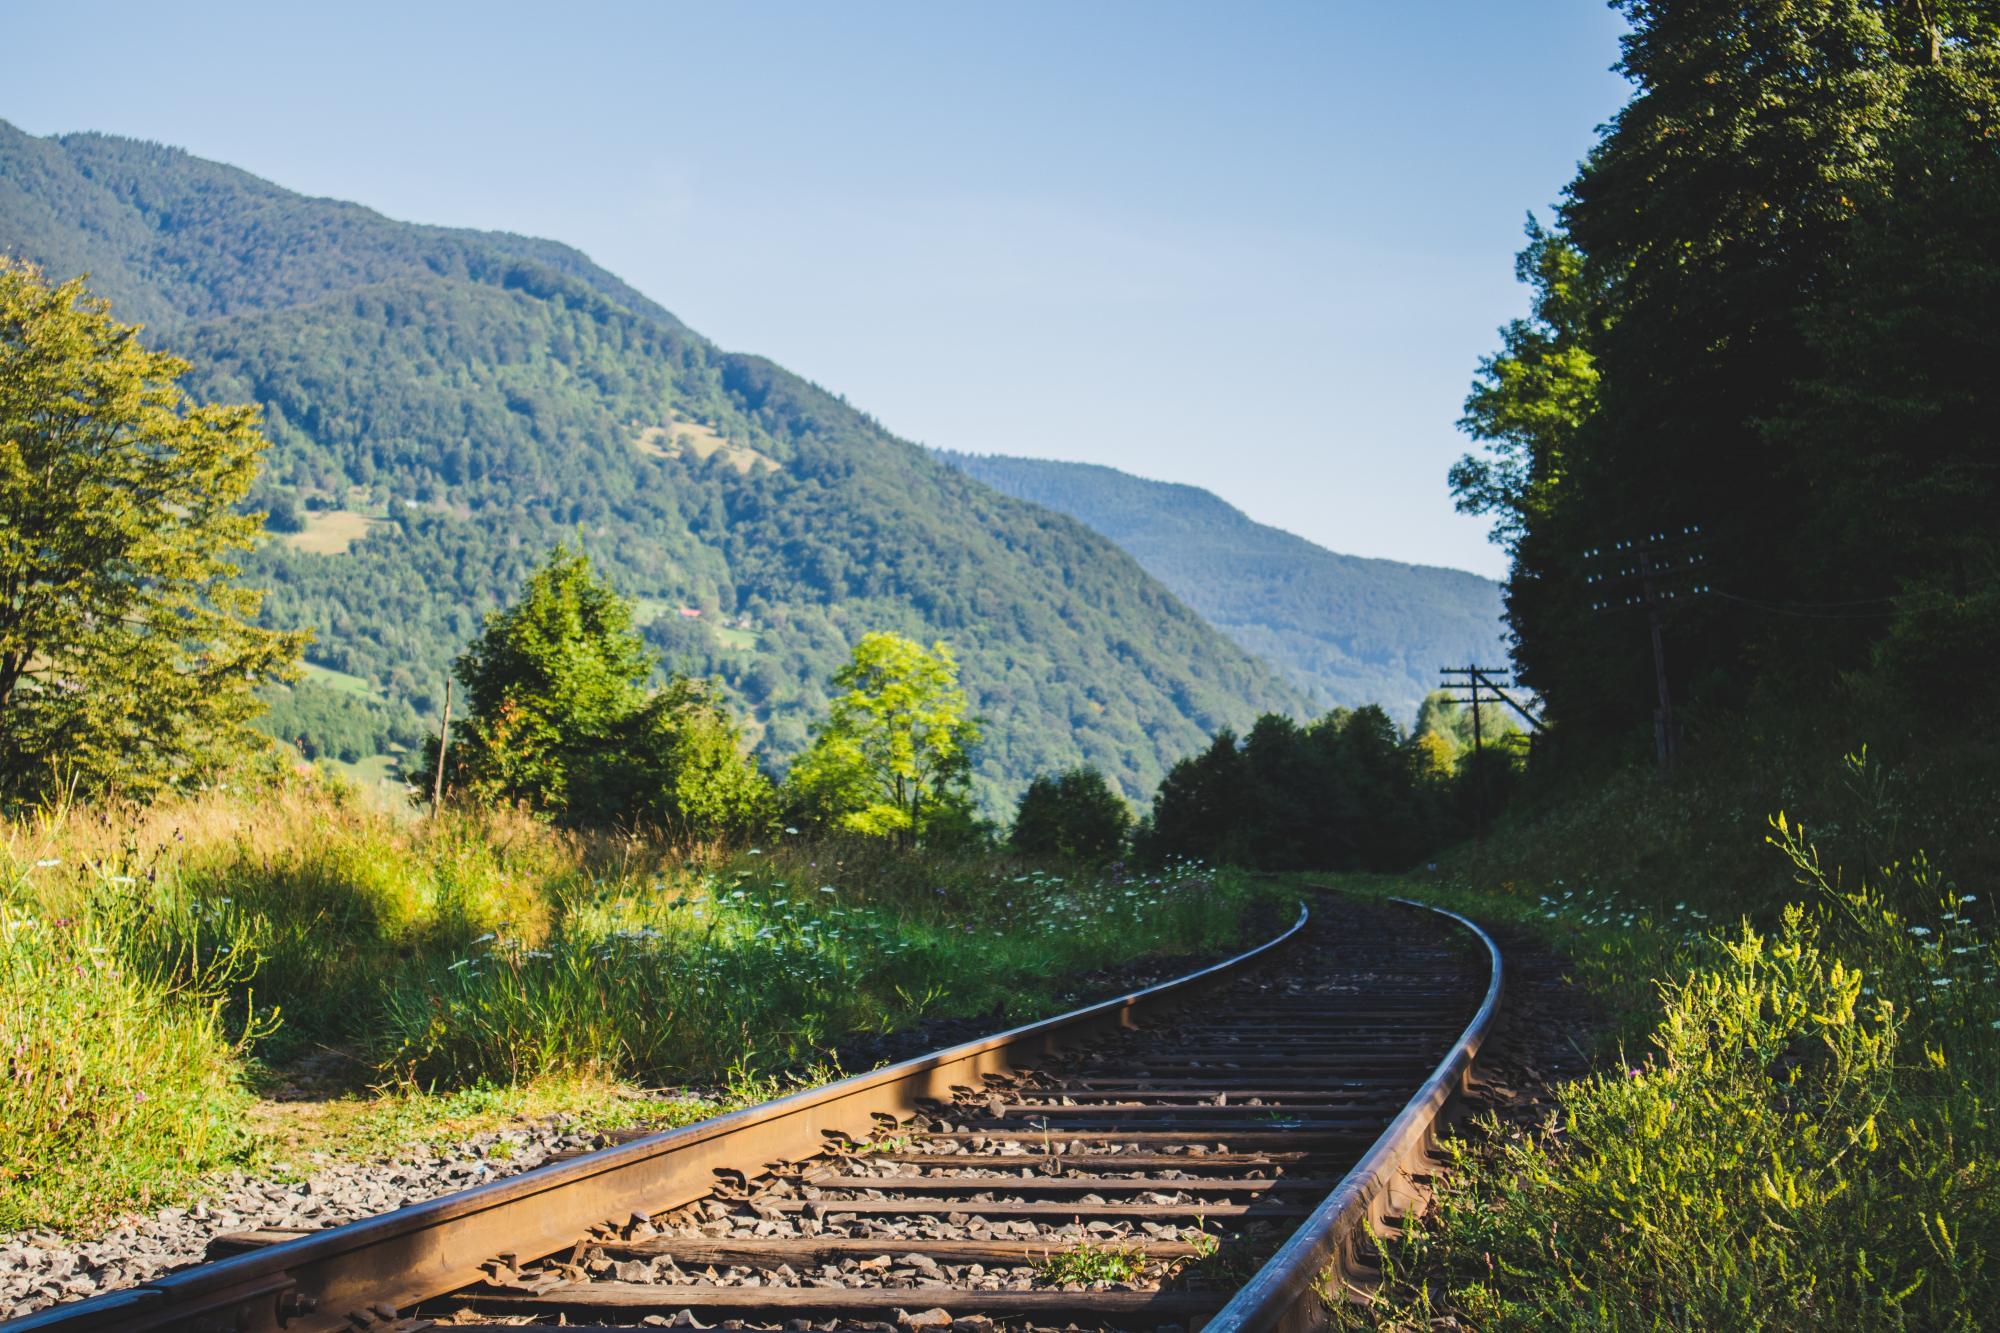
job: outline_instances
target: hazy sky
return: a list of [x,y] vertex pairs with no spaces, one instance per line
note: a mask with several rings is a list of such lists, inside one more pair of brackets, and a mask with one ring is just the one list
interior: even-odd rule
[[1525,211],[1551,203],[1625,90],[1609,70],[1623,22],[1598,0],[1269,4],[956,3],[670,4],[111,4],[0,4],[9,57],[0,115],[34,134],[89,129],[165,141],[308,193],[357,200],[398,218],[543,234],[578,246],[727,348],[762,353],[840,393],[903,435],[936,446],[1090,461],[1212,488],[1250,513],[1341,551],[1500,572],[1482,522],[1454,515],[1443,473],[1466,444],[1453,428],[1472,369],[1526,302],[1510,271]]

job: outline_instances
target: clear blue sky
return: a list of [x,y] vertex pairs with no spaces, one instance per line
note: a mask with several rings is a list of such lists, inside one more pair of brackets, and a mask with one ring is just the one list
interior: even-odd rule
[[1501,572],[1481,522],[1453,515],[1443,473],[1466,444],[1453,428],[1474,364],[1526,302],[1510,271],[1525,212],[1552,202],[1626,89],[1609,70],[1623,22],[1598,0],[1417,0],[1413,3],[711,4],[113,4],[71,1],[0,7],[9,54],[0,115],[33,133],[91,129],[165,141],[310,193],[357,200],[398,218],[544,234],[577,245],[726,347],[765,354],[839,392],[905,436],[942,447],[1092,461],[1212,488],[1250,513],[1341,551]]

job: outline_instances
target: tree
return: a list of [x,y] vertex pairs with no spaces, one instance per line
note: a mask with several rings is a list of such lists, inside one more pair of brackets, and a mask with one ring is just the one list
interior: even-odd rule
[[677,675],[616,726],[606,761],[596,766],[588,804],[682,844],[711,840],[738,841],[768,830],[774,811],[773,791],[766,776],[746,757],[736,722],[711,682]]
[[448,757],[447,783],[478,800],[519,801],[537,810],[571,813],[573,784],[612,749],[612,736],[645,702],[644,687],[656,663],[632,627],[632,606],[595,575],[585,554],[559,545],[528,579],[514,605],[488,614],[481,632],[459,658],[454,672],[467,691],[468,713]]
[[114,322],[107,302],[89,297],[80,278],[51,287],[36,268],[0,258],[0,798],[34,799],[56,785],[141,796],[201,777],[265,742],[248,725],[264,708],[252,685],[292,676],[308,634],[270,632],[253,625],[263,593],[240,585],[229,553],[250,548],[261,534],[261,515],[237,513],[268,445],[257,428],[257,408],[196,403],[177,385],[190,364],[140,345],[137,327]]
[[[633,606],[596,575],[586,555],[559,545],[527,580],[516,603],[492,614],[456,665],[470,705],[447,756],[447,788],[478,801],[514,801],[572,824],[646,826],[680,842],[745,837],[768,824],[772,803],[769,782],[744,755],[734,720],[710,683],[675,675],[661,691],[647,689],[657,661],[633,630]],[[419,790],[428,790],[436,768],[436,737],[427,741],[425,770],[411,776]]]
[[980,729],[957,682],[957,666],[947,645],[940,641],[929,649],[895,634],[876,632],[865,635],[831,683],[838,693],[810,748],[793,767],[789,780],[795,803],[821,822],[861,834],[891,837],[904,848],[922,840],[928,823],[948,811],[969,809],[968,781]]
[[1208,748],[1198,755],[1186,757],[1172,767],[1157,789],[1149,818],[1138,839],[1140,854],[1148,861],[1158,862],[1174,857],[1214,861],[1226,860],[1245,819],[1245,764],[1234,733],[1226,730],[1217,733]]
[[1134,819],[1129,807],[1097,769],[1078,766],[1052,776],[1044,775],[1034,778],[1020,800],[1009,840],[1014,850],[1024,855],[1096,863],[1111,860],[1122,850]]

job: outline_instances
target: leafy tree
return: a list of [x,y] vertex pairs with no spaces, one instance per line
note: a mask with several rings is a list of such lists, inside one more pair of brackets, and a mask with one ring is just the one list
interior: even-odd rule
[[[487,617],[483,630],[457,662],[457,676],[468,692],[468,714],[447,753],[447,786],[477,801],[514,801],[572,823],[647,825],[683,842],[744,837],[767,824],[772,803],[768,780],[744,757],[735,723],[709,683],[676,676],[659,692],[646,689],[657,662],[634,630],[632,605],[595,574],[586,555],[559,545],[526,582],[516,603]],[[426,770],[412,776],[421,794],[435,775],[437,740],[426,742]]]
[[1121,852],[1134,821],[1129,806],[1098,770],[1079,766],[1055,775],[1035,777],[1021,798],[1009,839],[1014,850],[1025,855],[1095,863],[1111,860]]
[[654,670],[653,659],[632,627],[632,605],[596,576],[585,555],[559,545],[529,578],[513,606],[487,615],[482,631],[459,659],[455,672],[467,692],[468,715],[450,749],[448,783],[478,800],[518,801],[538,810],[571,812],[573,787],[590,785],[588,771],[611,751],[613,735],[645,704],[644,686]]
[[1245,829],[1247,808],[1243,760],[1234,733],[1227,730],[1219,732],[1204,751],[1175,763],[1158,787],[1149,817],[1138,841],[1142,856],[1156,862],[1173,857],[1213,861],[1229,859],[1234,844]]
[[267,445],[257,428],[257,408],[195,403],[178,384],[189,363],[139,344],[137,328],[112,321],[106,302],[88,297],[81,279],[51,286],[35,268],[0,258],[0,796],[31,800],[57,783],[142,795],[207,773],[262,742],[247,724],[263,710],[252,684],[293,674],[306,633],[273,633],[251,625],[263,594],[240,585],[229,552],[250,548],[260,534],[260,515],[237,513]]
[[1823,687],[1872,661],[1915,691],[1965,679],[2000,643],[2000,627],[1980,592],[2000,570],[1991,516],[2000,500],[1993,422],[2000,419],[1991,313],[2000,285],[2000,33],[1991,4],[1893,0],[1620,0],[1630,24],[1620,65],[1635,87],[1564,195],[1554,230],[1533,227],[1517,271],[1535,290],[1533,318],[1503,330],[1501,351],[1481,364],[1463,425],[1485,447],[1452,472],[1461,507],[1490,514],[1514,561],[1507,596],[1519,677],[1547,701],[1567,754],[1647,734],[1653,705],[1653,653],[1640,617],[1594,615],[1591,550],[1699,523],[1712,597],[1678,599],[1668,610],[1666,667],[1678,714],[1700,735],[1703,718]]
[[942,640],[927,650],[914,641],[889,633],[865,634],[832,682],[837,694],[811,748],[794,766],[788,779],[796,802],[824,823],[867,835],[893,837],[901,847],[923,840],[928,825],[942,810],[969,805],[966,789],[980,732],[957,680],[957,664]]
[[739,841],[768,830],[774,813],[774,796],[768,778],[745,756],[739,728],[711,682],[677,675],[614,728],[608,762],[597,765],[588,804],[684,844],[710,840]]
[[[1465,766],[1454,769],[1436,731],[1405,738],[1384,711],[1373,705],[1350,711],[1337,709],[1304,726],[1279,715],[1263,715],[1241,742],[1227,730],[1218,734],[1207,749],[1176,764],[1157,791],[1152,808],[1134,840],[1135,852],[1148,862],[1177,857],[1238,864],[1269,870],[1402,870],[1448,839],[1470,831],[1474,808],[1464,794]],[[1495,805],[1512,786],[1482,769],[1495,788]],[[1488,759],[1511,767],[1513,759],[1496,747]]]

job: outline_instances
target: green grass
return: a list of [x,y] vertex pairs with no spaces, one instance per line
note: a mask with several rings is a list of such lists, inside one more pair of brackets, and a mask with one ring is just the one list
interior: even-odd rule
[[753,650],[759,646],[760,635],[754,631],[719,625],[714,628],[715,636],[722,646],[734,650]]
[[347,781],[353,783],[363,791],[374,792],[384,787],[401,788],[399,774],[405,759],[402,755],[376,754],[367,756],[354,763],[329,758],[321,761]]
[[[2000,1303],[2000,1280],[1989,1261],[2000,1249],[2000,960],[1987,903],[1922,855],[1861,862],[1837,872],[1792,815],[1768,823],[1768,846],[1743,846],[1744,867],[1702,885],[1671,873],[1684,897],[1661,900],[1658,879],[1530,880],[1489,846],[1402,890],[1483,918],[1535,928],[1565,952],[1577,977],[1629,1037],[1600,1073],[1562,1087],[1548,1123],[1526,1132],[1493,1123],[1457,1142],[1432,1213],[1382,1249],[1389,1280],[1369,1309],[1334,1308],[1336,1322],[1382,1327],[1569,1328],[1977,1328]],[[1828,791],[1848,801],[1830,837],[1852,847],[1902,826],[1900,779],[1856,758]],[[1787,892],[1749,899],[1734,886],[1774,870]],[[1587,841],[1569,853],[1579,862],[1616,860]],[[1663,804],[1680,798],[1657,785],[1643,800]]]
[[358,698],[377,700],[383,696],[367,681],[360,677],[307,661],[300,663],[304,678]]
[[7,863],[0,901],[0,1232],[70,1221],[179,1188],[199,1173],[238,1158],[246,1146],[243,1115],[249,1103],[241,1057],[260,1029],[232,1024],[225,1015],[225,997],[248,976],[244,958],[219,950],[212,932],[162,950],[148,920],[144,889],[130,876],[95,870],[89,906],[63,916],[34,910],[35,880],[56,869],[40,859]]
[[[133,1202],[172,1195],[212,1166],[270,1158],[274,1141],[379,1145],[436,1122],[496,1123],[535,1105],[623,1107],[632,1087],[701,1089],[680,1111],[647,1097],[634,1116],[690,1115],[834,1070],[846,1040],[941,1016],[989,1016],[995,1024],[1057,1010],[1076,974],[1154,954],[1210,951],[1239,941],[1273,892],[1234,875],[1066,876],[985,857],[912,857],[869,842],[773,845],[690,860],[625,838],[571,836],[519,816],[448,811],[442,821],[411,820],[308,778],[287,776],[247,791],[218,790],[141,810],[62,810],[0,828],[0,1225],[73,1225]],[[389,1094],[334,1099],[314,1114],[251,1112],[250,1083],[282,1084],[289,1063],[327,1051]]]

